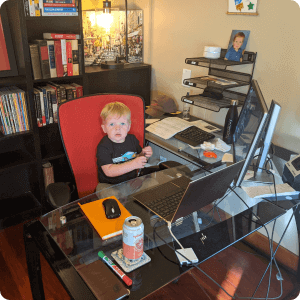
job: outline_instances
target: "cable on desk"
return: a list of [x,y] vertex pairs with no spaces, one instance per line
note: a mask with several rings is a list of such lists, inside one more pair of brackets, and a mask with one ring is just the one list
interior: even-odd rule
[[[263,223],[261,222],[260,222],[262,226],[263,226],[267,233],[270,247],[270,257],[271,261],[269,262],[272,262],[273,242],[273,235],[276,222],[276,219],[274,222],[272,233],[272,237],[271,240],[267,229]],[[270,170],[263,169],[272,174],[273,178],[274,190],[275,190],[276,202],[277,200],[277,196],[275,184],[275,178],[273,172],[269,171]],[[266,299],[268,298],[268,294],[269,292],[271,279],[272,269],[272,263],[271,265],[269,278],[269,282]],[[240,196],[230,187],[229,187],[244,203],[248,208],[249,210],[250,208]],[[281,277],[281,273],[278,267],[277,262],[275,262],[279,272]],[[206,168],[201,167],[199,168],[201,168],[211,173],[213,173],[209,170],[204,169]],[[259,221],[260,221],[257,215],[252,212],[256,217]],[[260,282],[257,288],[260,286],[261,282]],[[218,204],[224,199],[225,198],[223,198]],[[253,297],[253,295],[251,299],[255,299]],[[220,214],[219,216],[219,217],[221,221]],[[270,163],[271,167],[272,166],[271,164],[271,160]]]
[[[263,299],[261,298],[254,298],[254,296],[262,281],[267,271],[271,264],[269,279],[269,282],[266,299],[278,299],[278,297],[274,298],[268,298],[269,291],[270,287],[271,276],[272,270],[272,262],[274,259],[275,253],[273,256],[273,244],[272,240],[269,235],[268,231],[264,224],[260,221],[259,217],[254,213],[252,212],[253,215],[259,220],[261,225],[263,226],[267,233],[270,246],[270,262],[254,293],[250,299]],[[269,170],[261,168],[262,169],[272,174],[273,178],[274,190],[275,190],[276,200],[277,202],[277,197],[275,183],[275,178],[273,173]],[[249,210],[250,208],[246,202],[230,187],[229,187],[243,202],[246,206],[247,206]],[[272,238],[274,237],[273,236],[276,220],[274,222],[272,233]],[[213,173],[211,171],[204,168],[204,167],[200,166],[200,168],[211,173]],[[281,273],[278,267],[277,263],[275,263],[276,265],[281,277]],[[181,255],[191,263],[191,261],[185,257],[181,253]],[[230,295],[221,287],[227,295],[231,296]],[[177,239],[176,240],[181,247],[182,248],[183,248],[181,244],[179,243]],[[279,245],[280,245],[279,243],[275,251],[277,251]],[[271,161],[268,160],[271,166],[272,167]],[[174,236],[170,229],[170,233],[172,234],[173,238]],[[213,279],[211,278],[206,274],[212,281]],[[203,270],[201,270],[197,267],[201,272]],[[224,198],[225,200],[225,197],[223,197],[222,202]]]
[[[255,291],[250,299],[256,299],[258,298],[254,298],[254,296],[258,289],[267,271],[272,264],[272,261],[274,261],[276,253],[279,247],[287,229],[291,221],[293,216],[294,216],[294,211],[286,227],[278,244],[273,254],[273,246],[270,239],[269,234],[265,226],[256,215],[252,212],[258,219],[260,222],[264,227],[267,233],[270,245],[270,249],[271,257],[270,261],[259,283]],[[243,201],[246,206],[250,209],[250,208],[240,196],[234,191],[235,194]],[[269,292],[270,284],[270,278],[269,280],[269,284],[267,293]],[[278,269],[281,277],[282,277],[279,267]],[[270,299],[272,298],[268,298],[268,293],[267,296],[265,299]],[[298,204],[296,207],[297,208]],[[247,299],[249,299],[248,297]],[[277,266],[277,263],[276,264]]]
[[[279,297],[275,298],[268,298],[271,283],[272,267],[272,262],[273,260],[282,279],[282,275],[278,266],[275,257],[275,253],[273,258],[272,252],[273,254],[273,238],[276,222],[277,220],[275,219],[273,225],[271,239],[269,238],[269,234],[268,236],[269,240],[270,246],[271,259],[269,264],[270,268],[269,280],[266,298],[263,299],[278,299],[282,294],[282,283],[280,279],[281,290],[281,294]],[[275,178],[273,172],[271,172],[268,170],[261,168],[267,172],[271,173],[273,176],[273,182],[276,200],[276,204],[277,202],[277,195],[275,183]],[[260,282],[255,291],[256,292],[262,281],[265,275],[268,268],[267,268]],[[239,195],[236,194],[244,203],[248,206]],[[255,292],[250,299],[259,299],[257,298],[253,298],[255,294]],[[244,299],[248,299],[250,298],[244,297],[242,298]],[[265,227],[265,230],[267,231],[267,235],[268,233],[267,229]]]
[[[272,300],[279,299],[282,295],[283,291],[282,286],[282,282],[280,281],[281,288],[281,292],[279,296],[272,298],[255,298],[254,296],[250,297],[241,297],[236,294],[232,296],[219,284],[205,272],[201,269],[195,264],[193,263],[186,257],[181,253],[179,253],[176,249],[172,247],[161,237],[156,233],[158,236],[169,248],[178,253],[182,256],[188,261],[189,261],[192,266],[197,268],[200,271],[218,286],[229,296],[234,300],[236,296],[237,297],[241,299],[259,299],[257,300],[266,299]],[[291,218],[280,240],[272,258],[275,262],[275,255],[278,248],[288,227],[291,220]],[[263,279],[271,263],[272,262],[270,262],[259,284],[254,293],[255,294]],[[277,263],[275,263],[277,268],[281,276],[281,273],[279,267],[278,267]],[[162,255],[170,261],[172,261],[168,258],[167,258],[163,253]],[[172,262],[176,264],[173,260]]]
[[153,236],[154,242],[158,250],[162,255],[164,257],[169,261],[179,266],[181,265],[179,263],[174,261],[170,259],[162,253],[162,252],[157,245],[155,237],[156,234],[166,245],[166,241],[165,243],[164,239],[162,239],[156,231],[156,224],[160,223],[160,220],[159,220],[154,224],[153,229]]

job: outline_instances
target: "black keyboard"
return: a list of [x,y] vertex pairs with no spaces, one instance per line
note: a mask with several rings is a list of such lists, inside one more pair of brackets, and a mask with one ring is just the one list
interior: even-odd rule
[[147,204],[148,207],[155,213],[161,216],[161,217],[165,217],[171,214],[174,214],[180,202],[185,191],[184,188],[176,193],[170,196],[161,198],[160,199],[156,199],[152,202]]
[[192,146],[197,146],[201,144],[205,141],[207,141],[215,137],[216,136],[203,130],[195,126],[192,126],[178,133],[174,136],[175,138],[184,142]]

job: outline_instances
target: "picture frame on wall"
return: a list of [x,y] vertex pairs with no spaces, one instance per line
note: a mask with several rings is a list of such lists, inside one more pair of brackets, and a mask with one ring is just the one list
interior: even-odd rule
[[258,15],[257,9],[258,1],[259,0],[228,0],[228,10],[227,14],[238,15]]
[[16,76],[18,75],[18,71],[15,56],[13,45],[12,41],[10,28],[9,25],[9,21],[6,9],[6,3],[5,3],[1,6],[0,13],[0,77],[5,77]]

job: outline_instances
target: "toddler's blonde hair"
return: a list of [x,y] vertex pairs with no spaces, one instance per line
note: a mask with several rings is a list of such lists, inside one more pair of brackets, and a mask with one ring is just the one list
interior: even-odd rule
[[115,115],[119,117],[128,115],[127,116],[129,124],[131,123],[131,112],[129,108],[124,104],[120,102],[114,102],[106,104],[102,111],[100,115],[103,123],[106,121],[107,117],[111,115]]

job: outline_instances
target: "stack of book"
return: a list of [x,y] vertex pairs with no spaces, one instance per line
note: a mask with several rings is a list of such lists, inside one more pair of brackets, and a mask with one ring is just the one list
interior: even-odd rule
[[82,72],[81,67],[81,56],[82,48],[78,41],[81,37],[77,34],[69,34],[47,33],[43,33],[43,40],[35,40],[31,43],[29,45],[31,57],[33,76],[35,80],[42,79],[46,79],[58,77],[72,76],[81,75]]
[[83,96],[83,88],[81,85],[74,83],[65,84],[59,83],[49,82],[43,85],[36,85],[34,88],[34,98],[36,113],[37,123],[38,127],[42,127],[50,124],[58,122],[58,114],[57,116],[58,105],[66,101],[81,97]]
[[29,124],[27,109],[26,103],[25,92],[17,87],[13,86],[11,87],[5,87],[0,89],[0,129],[1,133],[5,135],[26,131],[30,129]]
[[24,0],[24,4],[25,16],[29,17],[40,16],[78,16],[78,0]]

